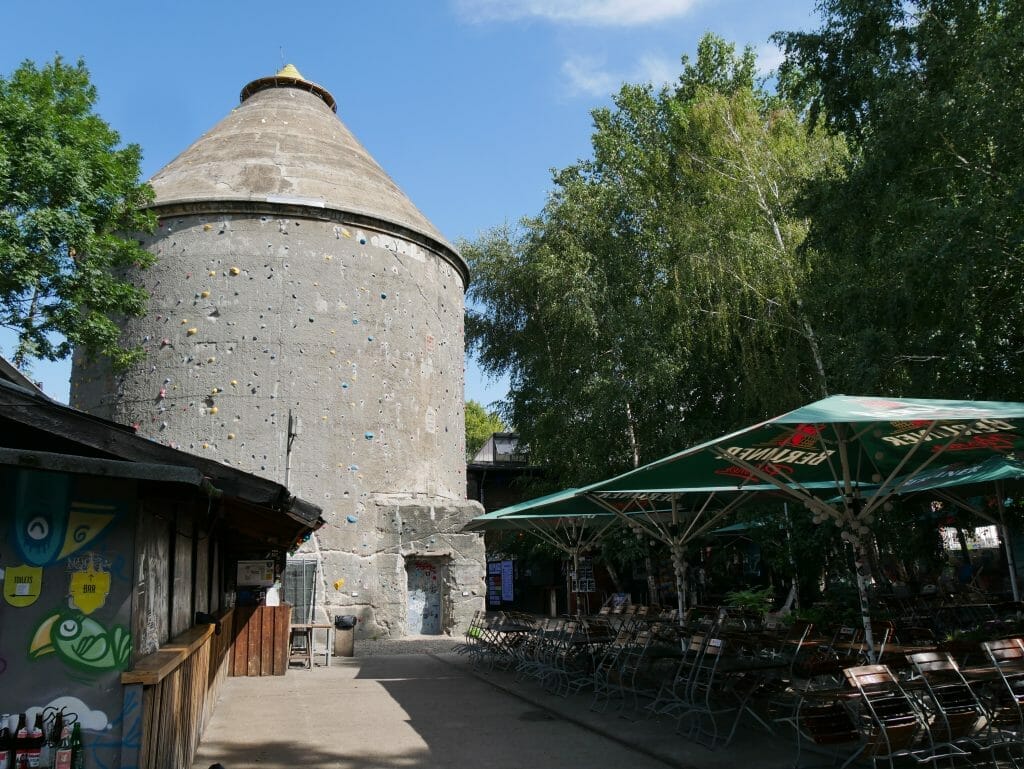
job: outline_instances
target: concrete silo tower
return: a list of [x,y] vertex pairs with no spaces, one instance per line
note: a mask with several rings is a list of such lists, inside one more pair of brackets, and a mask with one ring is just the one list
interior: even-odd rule
[[392,636],[460,630],[483,604],[484,554],[479,536],[458,533],[464,523],[483,509],[465,499],[463,360],[463,305],[468,273],[464,260],[393,182],[336,116],[333,96],[288,65],[275,76],[251,81],[241,92],[241,105],[152,178],[159,229],[141,239],[158,261],[139,278],[151,295],[148,316],[126,323],[125,342],[146,348],[146,361],[116,378],[100,364],[74,361],[71,405],[136,428],[150,438],[287,484],[294,493],[323,507],[328,524],[304,547],[302,555],[322,562],[317,604],[323,611],[361,615],[360,633]]

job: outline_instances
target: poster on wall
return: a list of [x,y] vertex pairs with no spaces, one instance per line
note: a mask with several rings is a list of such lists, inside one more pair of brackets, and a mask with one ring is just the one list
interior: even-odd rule
[[489,607],[500,607],[502,600],[502,562],[496,561],[487,563],[487,602]]
[[513,576],[514,573],[513,568],[514,561],[510,560],[505,560],[501,562],[501,600],[504,602],[512,602],[514,599]]
[[250,587],[271,587],[274,583],[274,560],[247,560],[237,562],[237,576],[236,585]]

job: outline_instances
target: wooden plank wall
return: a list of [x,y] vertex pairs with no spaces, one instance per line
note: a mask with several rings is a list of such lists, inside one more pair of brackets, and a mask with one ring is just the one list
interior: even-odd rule
[[275,607],[239,607],[235,609],[235,639],[231,655],[230,676],[252,676],[283,675],[287,672],[291,608],[288,604]]
[[154,685],[143,687],[142,732],[138,769],[186,769],[190,767],[201,737],[212,715],[221,686],[227,674],[233,625],[233,612],[229,611],[221,620],[221,631],[219,635],[212,634],[187,657],[184,662]]

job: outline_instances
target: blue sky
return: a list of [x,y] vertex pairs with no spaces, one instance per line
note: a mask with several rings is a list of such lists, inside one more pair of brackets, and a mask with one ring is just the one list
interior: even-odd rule
[[[764,71],[779,63],[779,54],[767,41],[773,31],[817,27],[813,0],[405,0],[305,2],[186,0],[161,4],[115,0],[8,0],[0,30],[0,71],[7,76],[22,60],[48,61],[58,52],[67,59],[84,58],[100,96],[98,110],[125,140],[143,146],[143,173],[147,179],[236,106],[240,89],[250,80],[271,74],[287,62],[334,93],[340,117],[413,201],[450,241],[475,237],[487,229],[540,212],[550,187],[551,172],[590,154],[591,109],[605,104],[623,82],[665,83],[679,75],[681,54],[693,54],[701,34],[710,30],[740,45],[754,46]],[[504,396],[506,381],[487,381],[471,360],[467,360],[466,397],[488,404]],[[51,396],[66,402],[70,364],[37,364],[32,372]],[[12,352],[11,335],[0,334],[0,352]]]

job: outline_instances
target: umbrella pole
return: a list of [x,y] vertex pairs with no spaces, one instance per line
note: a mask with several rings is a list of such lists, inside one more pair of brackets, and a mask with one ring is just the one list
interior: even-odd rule
[[855,569],[860,605],[865,644],[869,663],[875,664],[876,658],[871,624],[870,608],[868,599],[867,586],[863,573],[866,566],[865,552],[859,542],[855,547]]
[[[856,577],[866,649],[869,663],[875,664],[876,660],[871,624],[870,609],[864,572],[866,568],[866,554],[858,536],[853,539]],[[858,519],[857,513],[853,507],[853,491],[845,431],[836,425],[836,435],[842,471],[846,519],[843,524],[848,530],[853,528]]]
[[683,549],[681,545],[673,545],[673,561],[677,594],[677,607],[679,624],[683,624],[683,618],[687,604],[685,587],[686,581],[686,564],[682,557]]

